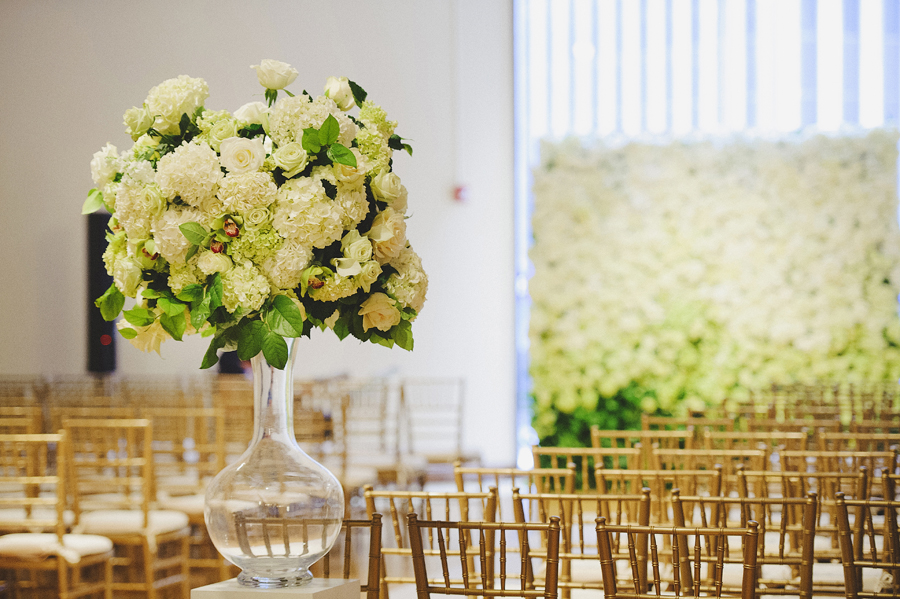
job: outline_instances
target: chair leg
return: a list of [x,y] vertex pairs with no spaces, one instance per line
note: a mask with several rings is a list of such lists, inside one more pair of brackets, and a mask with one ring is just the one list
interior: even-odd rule
[[182,549],[182,554],[184,558],[182,561],[181,574],[182,572],[182,582],[181,586],[182,590],[182,597],[186,598],[190,596],[190,571],[189,567],[190,547],[190,536],[186,535],[181,541]]
[[148,538],[145,536],[142,542],[143,548],[143,556],[144,582],[147,594],[147,599],[156,599],[155,576],[155,556],[150,547]]

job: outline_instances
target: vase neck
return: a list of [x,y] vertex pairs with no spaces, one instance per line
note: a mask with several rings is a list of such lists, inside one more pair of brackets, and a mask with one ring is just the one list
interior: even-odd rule
[[285,338],[288,349],[288,358],[284,369],[278,369],[268,363],[261,352],[251,359],[254,390],[254,436],[250,445],[254,445],[265,439],[269,439],[281,442],[296,444],[293,427],[293,364],[295,356],[294,348],[295,338]]

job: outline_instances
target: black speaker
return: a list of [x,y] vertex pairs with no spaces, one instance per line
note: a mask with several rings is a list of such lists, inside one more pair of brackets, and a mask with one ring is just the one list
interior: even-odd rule
[[110,216],[107,212],[88,214],[88,263],[87,267],[88,281],[87,308],[88,312],[87,357],[87,371],[95,373],[109,373],[116,370],[115,336],[115,322],[108,322],[103,319],[99,310],[93,302],[104,293],[113,282],[112,277],[107,274],[102,256],[107,246],[105,235],[108,221]]

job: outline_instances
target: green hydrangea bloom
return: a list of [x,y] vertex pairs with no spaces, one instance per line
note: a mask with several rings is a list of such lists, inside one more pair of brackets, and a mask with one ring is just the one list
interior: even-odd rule
[[241,234],[232,240],[228,245],[227,253],[237,262],[245,260],[251,260],[258,264],[262,264],[269,256],[282,247],[284,239],[269,225],[256,229],[245,227],[241,229]]

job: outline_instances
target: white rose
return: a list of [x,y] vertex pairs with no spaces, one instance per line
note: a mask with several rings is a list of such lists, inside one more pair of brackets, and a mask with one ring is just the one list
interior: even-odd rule
[[260,65],[250,65],[256,70],[259,82],[263,87],[273,90],[280,90],[291,84],[295,80],[298,75],[298,71],[286,63],[271,59],[263,59]]
[[167,205],[167,201],[162,194],[157,185],[151,184],[141,189],[137,196],[138,203],[144,215],[150,218],[155,218],[160,216],[165,212]]
[[407,244],[406,235],[406,225],[403,215],[389,207],[376,216],[370,230],[367,235],[372,242],[376,259],[382,264],[389,262],[392,258],[396,257]]
[[371,285],[376,282],[382,271],[381,265],[376,260],[370,260],[361,265],[361,271],[356,277],[356,281],[363,290],[369,294]]
[[391,207],[396,211],[402,214],[405,214],[408,204],[408,194],[407,190],[405,186],[401,185],[400,193],[397,199],[396,199],[391,203]]
[[283,170],[285,178],[289,179],[300,173],[306,168],[308,161],[308,154],[303,148],[301,143],[295,142],[290,142],[278,148],[273,154],[274,163]]
[[255,229],[259,228],[269,223],[271,219],[271,213],[267,206],[256,206],[243,213],[244,221],[244,226],[248,228]]
[[254,102],[251,102],[244,105],[235,111],[233,116],[238,120],[251,124],[263,124],[263,116],[267,109],[265,103],[258,101]]
[[207,250],[200,254],[198,258],[197,267],[206,276],[219,272],[226,272],[232,268],[233,263],[230,257],[223,253],[217,253]]
[[119,159],[116,146],[107,143],[103,148],[94,154],[90,164],[92,178],[94,182],[98,187],[102,187],[111,182],[114,178],[119,169]]
[[376,175],[372,180],[371,185],[373,193],[377,199],[385,202],[390,206],[400,196],[402,187],[400,179],[395,173],[389,171],[384,173],[384,171]]
[[230,172],[235,174],[258,171],[262,166],[265,160],[265,149],[262,142],[259,138],[249,139],[237,137],[232,137],[222,141],[220,151],[220,163]]
[[330,97],[342,111],[348,111],[356,104],[350,87],[348,78],[344,77],[332,77],[327,78],[324,92],[325,96]]
[[141,267],[133,257],[123,257],[116,262],[113,269],[113,277],[115,285],[123,295],[130,297],[135,297],[138,287],[142,280],[142,271]]
[[375,293],[362,303],[358,314],[363,316],[363,326],[365,331],[371,328],[376,328],[381,331],[387,331],[401,322],[401,313],[397,308],[394,300],[383,293]]
[[211,147],[216,150],[220,150],[222,142],[226,139],[237,136],[237,122],[232,119],[221,119],[215,123],[209,131],[207,135]]
[[126,132],[132,137],[132,140],[136,140],[142,135],[147,132],[155,120],[145,105],[141,108],[133,107],[127,110],[124,115],[124,123],[128,128]]

